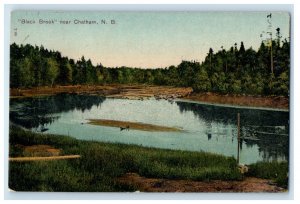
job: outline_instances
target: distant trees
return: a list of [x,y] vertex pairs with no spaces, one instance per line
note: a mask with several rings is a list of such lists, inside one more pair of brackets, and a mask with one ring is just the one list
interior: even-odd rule
[[[48,58],[46,62],[46,71],[43,76],[47,79],[51,80],[50,81],[51,87],[53,86],[54,82],[58,75],[58,64],[55,59],[51,58]],[[47,84],[49,84],[48,82]]]
[[[272,51],[267,43],[262,42],[257,52],[251,48],[246,49],[243,42],[240,43],[239,50],[237,42],[230,49],[225,50],[223,45],[219,51],[215,52],[210,48],[204,61],[201,63],[193,61],[183,61],[177,66],[171,66],[167,68],[149,69],[144,69],[125,67],[108,68],[100,64],[93,66],[90,59],[86,60],[83,55],[80,60],[75,61],[66,57],[62,57],[60,52],[47,50],[43,46],[39,47],[30,45],[18,45],[14,43],[10,45],[10,87],[28,87],[47,86],[77,84],[103,84],[110,83],[133,84],[144,84],[165,85],[191,87],[197,92],[209,92],[237,94],[243,93],[257,95],[280,95],[289,96],[289,90],[290,50],[290,44],[286,39],[281,41],[280,29],[277,29],[276,39],[272,41]],[[270,60],[272,56],[274,63],[274,69],[272,74]]]
[[73,68],[71,64],[75,65],[73,61],[69,61],[68,58],[64,57],[59,60],[60,61],[58,65],[59,65],[58,70],[58,74],[56,79],[56,83],[64,85],[72,83],[73,79]]

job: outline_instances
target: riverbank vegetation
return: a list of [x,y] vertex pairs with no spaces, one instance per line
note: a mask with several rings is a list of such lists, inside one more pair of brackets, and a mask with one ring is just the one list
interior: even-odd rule
[[195,92],[209,92],[225,94],[277,95],[285,96],[289,96],[290,42],[286,40],[281,41],[280,29],[277,29],[277,38],[272,40],[272,42],[262,42],[257,51],[250,47],[246,49],[242,41],[239,45],[236,43],[227,50],[222,46],[219,50],[215,51],[210,47],[204,62],[190,61],[183,61],[178,65],[172,65],[168,67],[152,69],[148,68],[143,69],[131,67],[106,67],[101,64],[93,65],[90,59],[86,59],[83,55],[78,61],[63,56],[59,51],[49,50],[41,45],[40,47],[27,44],[23,45],[11,44],[10,49],[10,88],[25,88],[45,86],[66,85],[91,85],[116,84],[137,84],[162,85],[184,87],[192,87]]
[[[69,160],[37,161],[25,162],[9,162],[9,187],[14,190],[19,191],[82,191],[91,192],[96,191],[100,192],[105,191],[132,191],[139,190],[137,186],[132,185],[128,185],[118,182],[118,178],[128,173],[136,173],[144,177],[166,179],[183,179],[196,181],[229,180],[242,180],[244,176],[239,171],[237,167],[236,160],[232,157],[227,157],[210,153],[168,150],[142,147],[135,145],[117,144],[77,140],[71,137],[45,134],[40,134],[25,130],[11,124],[10,129],[10,148],[9,153],[10,157],[24,156],[22,147],[36,145],[48,145],[56,149],[60,149],[60,155],[74,155],[79,154],[80,158]],[[267,166],[280,165],[286,168],[277,168],[278,175],[287,175],[286,163],[279,164],[271,163]],[[260,169],[264,169],[264,164],[256,165],[250,176],[257,176]],[[276,180],[276,173],[270,177]]]
[[249,176],[253,176],[266,179],[272,179],[278,185],[285,188],[288,188],[288,163],[286,162],[258,162],[254,164],[251,164],[249,167],[249,173],[248,171],[246,175]]
[[134,172],[146,177],[177,179],[206,180],[218,179],[227,180],[239,180],[243,178],[238,170],[235,159],[228,157],[208,153],[167,150],[141,147],[135,145],[115,144],[77,140],[69,137],[43,134],[38,134],[15,127],[11,127],[10,134],[10,156],[14,157],[21,154],[22,157],[22,151],[18,148],[21,144],[27,146],[41,144],[50,145],[56,148],[62,149],[62,154],[72,155],[73,154],[79,154],[82,156],[78,159],[59,161],[14,162],[9,163],[9,187],[15,190],[60,191],[116,191],[137,190],[124,186],[119,186],[117,182],[117,178],[129,172]]

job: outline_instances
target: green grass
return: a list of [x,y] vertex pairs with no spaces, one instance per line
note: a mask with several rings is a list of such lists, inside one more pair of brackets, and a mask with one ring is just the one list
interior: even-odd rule
[[[136,190],[134,186],[125,186],[117,183],[117,178],[129,172],[134,172],[146,177],[159,178],[178,179],[203,180],[207,181],[215,179],[226,180],[241,180],[243,177],[238,170],[234,157],[227,157],[210,153],[168,150],[152,148],[148,148],[135,145],[129,145],[77,140],[67,136],[63,136],[43,134],[39,134],[24,130],[14,126],[10,126],[10,156],[22,156],[22,151],[15,144],[29,145],[42,144],[49,145],[63,150],[63,154],[79,154],[82,158],[69,160],[22,162],[10,162],[9,167],[9,184],[10,188],[18,191],[46,191],[87,192],[133,191]],[[251,165],[249,175],[258,175],[263,167],[257,165]],[[279,172],[284,171],[280,167]]]
[[258,162],[249,166],[249,172],[245,175],[250,176],[254,176],[259,178],[270,179],[271,179],[279,186],[286,188],[288,187],[288,162],[278,162],[272,161],[274,162]]

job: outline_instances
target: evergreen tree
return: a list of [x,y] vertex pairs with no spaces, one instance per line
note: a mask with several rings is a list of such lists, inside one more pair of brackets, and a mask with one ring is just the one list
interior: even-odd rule
[[210,48],[205,59],[201,64],[194,61],[183,61],[177,66],[171,66],[167,68],[149,69],[143,69],[127,67],[113,68],[109,67],[105,67],[101,64],[94,67],[90,59],[86,60],[83,55],[77,62],[66,57],[62,57],[60,52],[48,50],[41,46],[23,45],[11,44],[10,49],[10,88],[30,87],[34,87],[59,84],[63,85],[74,84],[94,84],[117,83],[130,84],[134,83],[191,87],[198,92],[209,92],[239,94],[241,93],[259,95],[280,95],[289,96],[290,54],[290,43],[286,38],[280,43],[281,37],[280,30],[278,27],[276,35],[276,39],[272,41],[272,53],[274,61],[274,73],[271,73],[271,62],[270,64],[271,52],[263,41],[256,52],[252,47],[246,49],[242,41],[238,50],[236,42],[228,51],[223,48],[216,53]]

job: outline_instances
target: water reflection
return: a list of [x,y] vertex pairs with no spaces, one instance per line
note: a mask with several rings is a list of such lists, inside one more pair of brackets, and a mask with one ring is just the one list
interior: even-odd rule
[[90,110],[94,105],[98,107],[104,102],[105,98],[103,97],[89,95],[67,94],[57,94],[59,95],[52,96],[38,97],[19,99],[12,99],[10,102],[10,121],[17,124],[27,128],[39,128],[42,133],[45,125],[52,123],[60,117],[58,113],[65,112],[76,110],[80,110],[83,112],[86,110]]
[[[212,122],[217,123],[225,125],[231,125],[236,126],[237,122],[237,113],[240,113],[241,121],[241,130],[240,149],[243,149],[243,145],[250,147],[258,145],[261,156],[266,160],[270,158],[288,158],[289,152],[289,112],[263,110],[247,109],[215,106],[177,101],[176,103],[178,106],[181,112],[191,111],[200,120],[205,120],[207,124],[207,130],[212,130]],[[216,137],[216,141],[219,135],[226,134],[224,130],[215,135],[210,131],[207,132],[208,141]],[[237,134],[236,130],[232,129],[232,133],[226,135],[232,137],[232,143]]]
[[[51,134],[58,134],[69,135],[79,139],[135,144],[152,147],[196,151],[201,151],[212,152],[229,156],[236,156],[237,150],[237,113],[240,113],[241,134],[240,145],[242,162],[251,163],[263,160],[275,160],[288,159],[289,147],[289,113],[287,112],[247,109],[237,108],[223,107],[178,101],[170,103],[165,100],[148,100],[106,99],[102,97],[89,95],[63,94],[53,96],[18,99],[12,99],[10,102],[10,121],[17,124],[36,131],[45,132]],[[151,132],[131,130],[129,131],[121,131],[117,128],[90,125],[86,123],[90,118],[116,120],[136,122],[182,128],[185,131],[180,133],[166,132]]]

